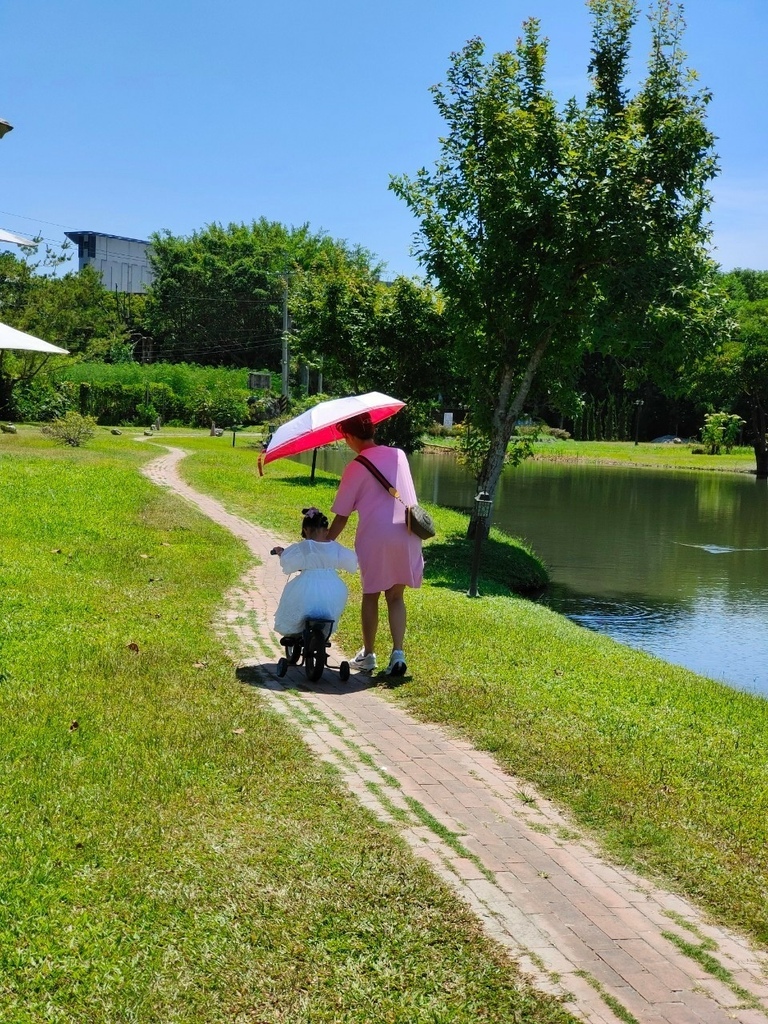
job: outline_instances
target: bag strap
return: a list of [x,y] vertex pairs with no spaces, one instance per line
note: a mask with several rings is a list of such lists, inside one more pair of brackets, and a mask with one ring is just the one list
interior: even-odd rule
[[392,496],[405,505],[401,498],[396,488],[392,486],[379,470],[372,462],[362,455],[358,455],[354,461],[358,462],[364,466],[378,481],[388,492]]

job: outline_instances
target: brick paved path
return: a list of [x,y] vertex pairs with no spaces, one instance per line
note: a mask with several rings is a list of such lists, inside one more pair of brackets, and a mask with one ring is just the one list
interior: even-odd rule
[[[594,1024],[663,1024],[765,1024],[768,1017],[768,958],[735,934],[710,924],[690,903],[603,859],[598,849],[578,834],[572,823],[527,783],[502,772],[490,757],[435,727],[417,722],[394,704],[368,675],[355,675],[343,685],[333,669],[343,655],[332,648],[329,669],[317,684],[308,684],[302,668],[290,668],[284,680],[277,679],[274,666],[282,650],[270,625],[285,579],[269,549],[279,540],[257,526],[228,513],[218,502],[193,490],[178,476],[177,463],[186,453],[174,448],[144,469],[157,484],[170,487],[247,543],[257,561],[231,595],[221,628],[242,678],[257,685],[274,708],[289,718],[318,756],[333,763],[352,792],[379,817],[395,825],[417,853],[468,902],[491,936],[503,944],[540,989],[563,996],[574,1015]],[[717,976],[703,968],[702,961],[717,969]]]

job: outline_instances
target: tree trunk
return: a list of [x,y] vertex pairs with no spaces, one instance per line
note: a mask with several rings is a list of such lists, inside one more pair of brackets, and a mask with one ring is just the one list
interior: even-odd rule
[[768,442],[766,418],[766,411],[757,403],[752,409],[752,416],[755,433],[755,438],[753,446],[756,460],[756,479],[768,479]]
[[[493,501],[505,462],[507,449],[515,424],[521,413],[542,357],[553,332],[549,328],[539,340],[532,353],[524,373],[515,391],[516,376],[511,366],[504,367],[493,417],[490,448],[477,479],[478,491],[487,493]],[[481,528],[486,538],[490,529],[492,515],[482,519],[477,517],[475,505],[471,512],[467,536],[472,539]]]
[[4,363],[5,359],[5,350],[0,350],[0,418],[7,419],[10,415],[10,407],[15,380],[5,373]]

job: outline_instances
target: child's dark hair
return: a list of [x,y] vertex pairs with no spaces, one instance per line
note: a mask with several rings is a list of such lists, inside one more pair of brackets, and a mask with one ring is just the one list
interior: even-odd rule
[[329,520],[320,510],[314,507],[302,509],[303,520],[302,523],[302,537],[309,530],[313,531],[329,527]]

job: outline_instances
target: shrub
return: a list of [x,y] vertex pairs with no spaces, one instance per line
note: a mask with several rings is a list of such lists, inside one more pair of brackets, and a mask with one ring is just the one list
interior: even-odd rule
[[530,423],[532,424],[520,424],[515,427],[513,433],[514,437],[524,438],[534,440],[538,439],[539,435],[544,431],[542,425]]
[[84,416],[71,410],[62,418],[57,419],[50,423],[45,425],[40,429],[43,435],[52,439],[59,444],[80,447],[93,437],[96,431],[96,418],[89,416]]
[[221,428],[231,428],[248,421],[249,415],[248,399],[250,394],[242,389],[210,391],[204,387],[198,389],[191,395],[186,407],[187,417],[195,426],[209,426],[214,423]]
[[428,425],[426,432],[429,436],[436,437],[449,437],[456,436],[456,427],[447,427],[440,423],[433,421]]
[[78,402],[78,386],[70,381],[56,381],[42,377],[37,377],[14,388],[12,396],[12,411],[15,419],[22,422],[34,422],[47,421],[62,417],[70,409],[76,409]]
[[730,453],[735,445],[744,422],[737,414],[717,413],[710,413],[705,416],[705,424],[701,431],[702,442],[708,454],[717,456],[723,448],[726,453]]

